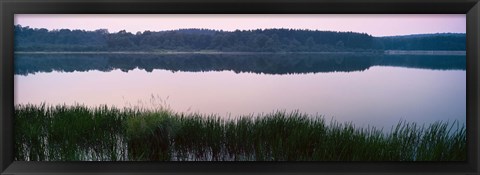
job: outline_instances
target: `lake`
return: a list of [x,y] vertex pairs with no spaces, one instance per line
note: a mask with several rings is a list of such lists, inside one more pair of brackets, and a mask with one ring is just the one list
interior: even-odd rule
[[165,107],[177,112],[213,114],[226,118],[233,118],[243,115],[253,115],[278,111],[295,111],[320,116],[342,122],[351,122],[359,127],[374,126],[388,130],[401,120],[427,124],[437,121],[458,121],[465,125],[466,117],[466,56],[354,54],[15,54],[14,104],[84,104],[88,106],[96,106],[105,104],[110,106],[154,108]]

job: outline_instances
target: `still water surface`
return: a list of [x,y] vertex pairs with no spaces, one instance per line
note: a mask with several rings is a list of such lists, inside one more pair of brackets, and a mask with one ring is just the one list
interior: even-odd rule
[[121,107],[141,106],[146,108],[162,106],[167,107],[177,112],[212,114],[227,118],[242,115],[268,113],[279,110],[291,111],[297,110],[303,113],[316,114],[342,122],[352,122],[357,126],[371,126],[382,127],[388,130],[400,120],[427,124],[436,121],[450,121],[457,120],[464,124],[466,115],[466,83],[465,56],[409,56],[312,54],[297,55],[293,54],[209,55],[76,55],[16,54],[15,59],[15,104],[84,104],[90,106],[106,105]]

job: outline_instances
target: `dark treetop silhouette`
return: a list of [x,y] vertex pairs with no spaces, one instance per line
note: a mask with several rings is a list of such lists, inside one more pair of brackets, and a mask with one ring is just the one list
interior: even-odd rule
[[164,50],[177,51],[200,51],[204,50],[228,52],[232,51],[243,52],[300,52],[370,51],[393,50],[465,50],[466,38],[465,34],[444,33],[440,34],[427,34],[385,37],[374,37],[365,33],[288,29],[244,30],[237,30],[232,32],[202,29],[183,29],[157,32],[145,31],[134,34],[124,31],[110,33],[105,29],[100,29],[93,31],[62,29],[58,30],[36,29],[15,25],[15,51],[160,51]]

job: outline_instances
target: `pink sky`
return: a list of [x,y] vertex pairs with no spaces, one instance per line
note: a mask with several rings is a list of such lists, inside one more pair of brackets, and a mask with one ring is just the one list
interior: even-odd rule
[[101,14],[16,14],[14,23],[33,28],[60,29],[64,28],[88,30],[107,29],[111,32],[116,32],[123,30],[134,33],[147,30],[154,31],[170,30],[184,28],[201,28],[232,31],[237,29],[244,30],[252,29],[283,28],[340,31],[349,31],[366,33],[376,36],[385,36],[415,34],[426,33],[466,33],[466,16],[462,14],[362,14],[278,14],[263,15],[265,14],[255,14],[244,15],[236,14],[231,15],[217,14],[153,14],[140,14],[136,15],[128,14],[111,14],[107,15]]

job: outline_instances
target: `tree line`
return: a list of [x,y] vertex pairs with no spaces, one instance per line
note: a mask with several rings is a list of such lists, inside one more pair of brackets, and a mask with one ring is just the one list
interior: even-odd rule
[[148,31],[138,32],[134,34],[123,30],[112,34],[107,29],[100,29],[93,31],[63,29],[57,30],[52,30],[33,28],[27,26],[15,25],[15,51],[22,51],[167,51],[214,51],[237,52],[311,52],[334,51],[370,51],[393,50],[465,50],[466,34],[434,34],[388,37],[374,37],[366,33],[309,30],[291,29],[267,29],[227,31],[204,29],[184,29],[165,31]]

